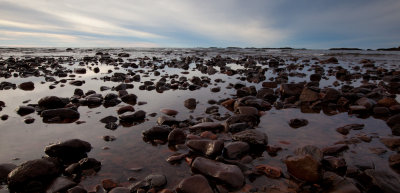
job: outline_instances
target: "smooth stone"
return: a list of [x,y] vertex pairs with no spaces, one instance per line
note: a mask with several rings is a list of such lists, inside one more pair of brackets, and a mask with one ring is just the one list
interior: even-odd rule
[[224,130],[224,126],[220,123],[214,122],[205,122],[201,123],[194,125],[190,127],[189,126],[190,131],[211,131],[218,132]]
[[302,102],[311,102],[315,101],[319,99],[319,92],[317,92],[308,88],[304,88],[301,93],[299,99]]
[[229,125],[228,132],[235,133],[249,129],[254,129],[251,126],[246,123],[237,123]]
[[192,151],[197,152],[198,152],[209,157],[213,157],[217,156],[221,154],[224,147],[224,142],[221,140],[215,140],[201,139],[197,140],[193,139],[195,140],[189,140],[186,142],[186,146],[188,146]]
[[155,139],[161,140],[165,140],[167,139],[170,132],[171,132],[171,128],[169,126],[163,125],[159,125],[161,126],[155,126],[149,129],[142,132],[143,137],[147,140],[157,140]]
[[397,176],[399,175],[392,174],[388,172],[379,170],[367,169],[369,170],[365,170],[365,174],[371,179],[371,184],[377,192],[387,193],[391,193],[398,192],[399,189],[400,191],[400,177]]
[[258,116],[242,114],[238,114],[240,115],[233,115],[228,118],[225,122],[225,129],[228,130],[229,126],[236,123],[246,123],[252,127],[254,127],[258,125],[260,121],[260,118]]
[[182,129],[176,128],[177,129],[173,129],[168,135],[168,143],[171,145],[180,144],[184,144],[186,141],[186,135],[184,131]]
[[312,156],[315,160],[320,161],[321,161],[323,157],[323,153],[318,147],[311,145],[306,145],[306,146],[299,148],[296,149],[294,153],[298,156],[303,156],[308,155]]
[[164,109],[160,109],[160,113],[161,112],[169,116],[174,116],[178,114],[178,111],[172,109],[162,108]]
[[114,116],[108,116],[103,118],[99,121],[102,123],[117,122],[118,120],[118,118]]
[[396,154],[394,154],[389,157],[389,163],[390,167],[391,167],[397,170],[400,170],[400,154],[398,153]]
[[233,139],[237,141],[242,141],[247,143],[251,145],[260,145],[264,146],[268,144],[268,136],[264,133],[260,131],[253,129],[249,130],[245,130],[237,133],[232,136]]
[[6,182],[7,177],[9,173],[17,167],[17,165],[9,163],[3,163],[5,164],[0,164],[0,185],[2,182]]
[[22,90],[29,91],[34,90],[35,87],[33,82],[31,81],[27,82],[24,82],[18,85],[18,87]]
[[398,148],[399,146],[400,148],[400,137],[381,137],[380,139],[381,143],[382,143],[387,147],[393,150],[394,149]]
[[228,159],[238,159],[244,155],[250,150],[250,146],[245,142],[237,141],[239,142],[232,142],[225,145],[223,152],[224,157],[225,157]]
[[78,139],[73,139],[65,141],[50,145],[45,147],[45,152],[48,156],[60,158],[61,160],[68,161],[78,161],[83,158],[87,156],[87,152],[90,152],[92,148],[91,144],[85,141]]
[[348,145],[344,144],[336,144],[338,145],[334,145],[323,148],[322,151],[324,155],[331,155],[333,156],[346,150],[349,149]]
[[56,178],[49,186],[46,191],[46,193],[53,193],[62,192],[68,190],[68,189],[73,187],[77,184],[75,182],[68,178],[62,176],[57,178]]
[[189,109],[192,110],[196,108],[197,104],[196,99],[192,98],[190,98],[184,101],[184,106]]
[[138,121],[142,121],[144,120],[146,116],[146,112],[142,110],[140,110],[132,114],[124,115],[124,114],[119,116],[120,119],[124,121],[131,121],[133,122]]
[[296,118],[297,119],[291,119],[289,122],[290,127],[295,128],[297,128],[305,126],[308,124],[308,120],[304,119],[300,119]]
[[179,121],[173,117],[167,116],[160,116],[159,118],[158,116],[157,123],[157,124],[162,125],[166,125],[170,126],[174,125],[178,125],[180,121]]
[[137,96],[134,94],[128,94],[123,96],[122,95],[121,100],[126,103],[131,105],[135,105],[137,102]]
[[197,157],[193,162],[191,168],[192,172],[197,173],[199,173],[212,178],[216,179],[225,183],[231,187],[235,189],[242,187],[245,181],[244,175],[238,166],[226,164],[212,160],[200,157]]
[[400,125],[400,114],[395,114],[397,115],[394,115],[388,118],[386,122],[388,126],[393,127],[396,125]]
[[129,106],[124,106],[119,108],[117,111],[117,112],[119,115],[124,113],[127,112],[134,112],[135,110],[133,106],[127,105]]
[[332,172],[328,172],[325,172],[323,176],[323,183],[327,185],[324,188],[323,192],[330,193],[361,193],[361,191],[359,190],[354,182],[348,178],[344,178]]
[[117,187],[118,185],[118,183],[117,183],[111,179],[106,179],[102,180],[102,186],[105,190],[109,191]]
[[87,193],[86,189],[84,189],[84,188],[79,186],[75,186],[75,187],[68,189],[67,193]]
[[203,176],[198,174],[191,176],[184,179],[177,185],[176,190],[177,193],[214,193],[214,192],[209,184],[207,179]]
[[48,96],[41,98],[38,102],[39,107],[41,107],[47,109],[54,109],[61,108],[65,107],[66,103],[60,98],[56,96]]
[[117,188],[113,188],[109,193],[130,193],[130,189],[125,187],[115,187]]
[[50,109],[42,111],[41,116],[44,119],[48,119],[57,118],[55,117],[62,119],[79,119],[80,115],[79,112],[69,108],[59,108],[57,109]]
[[304,87],[302,84],[281,84],[280,88],[280,92],[283,97],[297,96],[301,96],[300,95]]
[[288,172],[298,179],[308,182],[314,183],[318,182],[321,178],[321,171],[320,162],[316,160],[310,155],[306,154],[308,155],[302,156],[293,156],[286,159],[285,161],[287,168]]
[[281,168],[268,165],[264,164],[260,164],[262,165],[258,165],[255,167],[257,171],[262,173],[271,178],[277,178],[281,177],[282,173],[282,169]]
[[19,106],[16,110],[17,114],[21,116],[24,116],[32,113],[35,112],[35,108],[30,106]]

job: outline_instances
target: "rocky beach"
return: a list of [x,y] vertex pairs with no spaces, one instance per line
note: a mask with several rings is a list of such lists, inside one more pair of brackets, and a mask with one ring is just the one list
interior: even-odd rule
[[242,192],[306,193],[311,192],[348,193],[397,192],[400,187],[400,51],[390,50],[333,49],[329,50],[241,48],[225,48],[0,48],[0,193],[13,192],[79,193],[84,192],[109,193],[148,192],[209,193]]

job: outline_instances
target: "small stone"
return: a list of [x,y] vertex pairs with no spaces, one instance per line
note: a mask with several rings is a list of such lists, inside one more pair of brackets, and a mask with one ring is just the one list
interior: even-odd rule
[[237,133],[233,135],[233,138],[234,140],[246,142],[251,145],[260,145],[264,146],[268,144],[268,138],[266,134],[257,130],[253,129],[251,130],[245,130]]
[[119,185],[111,179],[105,179],[103,180],[102,181],[102,185],[105,190],[109,191],[117,187]]
[[262,173],[271,178],[278,178],[280,177],[282,173],[282,169],[281,168],[268,165],[264,164],[260,164],[262,165],[258,165],[255,167],[257,171]]
[[196,100],[197,99],[191,98],[188,99],[184,101],[184,106],[189,109],[191,110],[195,109],[197,105]]
[[182,193],[212,193],[214,192],[210,186],[207,179],[203,176],[198,174],[191,176],[184,179],[177,185],[176,191]]
[[306,155],[304,156],[294,156],[287,158],[285,162],[287,167],[288,172],[292,174],[295,177],[299,179],[304,181],[313,183],[318,182],[321,178],[321,172],[320,163],[311,156],[310,155]]
[[301,119],[295,118],[297,119],[292,119],[289,121],[289,125],[293,128],[297,128],[305,126],[309,123],[308,122],[306,119]]
[[178,111],[171,109],[164,108],[159,111],[169,116],[174,116],[178,114]]

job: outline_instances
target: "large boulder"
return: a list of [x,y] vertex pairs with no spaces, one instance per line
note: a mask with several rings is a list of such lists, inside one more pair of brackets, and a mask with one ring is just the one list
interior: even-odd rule
[[199,173],[228,185],[233,188],[236,189],[242,187],[245,181],[244,175],[238,166],[226,164],[212,160],[201,157],[197,157],[193,162],[191,168],[192,172],[197,173]]

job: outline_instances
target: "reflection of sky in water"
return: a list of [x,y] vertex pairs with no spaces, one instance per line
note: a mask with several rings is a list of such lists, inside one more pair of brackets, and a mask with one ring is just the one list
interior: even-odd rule
[[[72,79],[85,80],[85,84],[79,87],[68,84],[70,77],[60,78],[55,76],[56,80],[67,79],[67,83],[58,83],[54,89],[48,89],[52,82],[41,83],[45,77],[11,78],[0,80],[18,84],[25,81],[33,81],[35,85],[35,91],[9,90],[0,90],[0,100],[5,101],[6,106],[0,113],[11,115],[7,121],[0,121],[0,163],[9,162],[18,163],[44,155],[43,148],[49,143],[72,138],[79,138],[90,142],[95,147],[89,155],[102,160],[103,168],[99,175],[83,183],[97,183],[108,176],[125,181],[130,176],[144,177],[150,172],[164,172],[172,182],[177,182],[184,176],[190,175],[187,165],[183,163],[178,166],[171,166],[165,162],[165,158],[173,153],[167,146],[154,146],[144,143],[141,138],[141,132],[155,125],[156,118],[148,117],[149,121],[139,125],[130,127],[120,127],[114,131],[108,130],[98,121],[102,118],[111,115],[117,116],[116,109],[127,104],[122,103],[114,107],[106,108],[102,106],[97,108],[79,107],[80,120],[87,122],[82,124],[44,124],[36,113],[28,115],[36,119],[34,123],[29,125],[23,123],[23,118],[16,114],[14,110],[26,100],[32,100],[28,103],[36,103],[41,97],[54,95],[61,97],[71,97],[75,88],[79,88],[84,91],[93,90],[104,96],[108,93],[117,93],[110,90],[100,91],[101,86],[113,87],[121,83],[100,80],[105,76],[111,77],[115,72],[137,71],[141,69],[123,68],[115,69],[115,66],[102,63],[93,66],[89,63],[90,68],[99,67],[101,72],[95,73],[86,66],[86,74],[78,74]],[[271,144],[279,145],[287,148],[276,159],[264,154],[264,162],[272,162],[282,164],[278,160],[292,153],[293,149],[301,145],[314,144],[321,147],[345,138],[335,132],[335,128],[352,123],[363,123],[367,125],[362,132],[367,134],[374,133],[384,136],[390,134],[390,130],[382,120],[372,118],[362,119],[342,113],[334,116],[327,116],[322,112],[315,114],[304,114],[298,109],[277,110],[273,109],[261,118],[261,123],[257,128],[267,133]],[[183,120],[190,116],[199,117],[206,117],[205,110],[210,105],[206,102],[211,99],[218,100],[231,97],[237,92],[233,89],[225,89],[230,83],[243,82],[248,86],[254,85],[259,89],[262,85],[238,80],[242,75],[227,76],[223,74],[206,75],[194,70],[196,64],[192,63],[187,71],[191,74],[182,74],[185,70],[173,68],[158,69],[162,76],[152,76],[154,72],[149,72],[149,78],[141,76],[141,82],[153,80],[157,81],[164,75],[176,74],[190,78],[194,76],[208,76],[211,80],[211,85],[196,91],[182,90],[169,90],[161,94],[154,91],[142,91],[137,88],[143,83],[133,82],[135,88],[126,90],[138,96],[138,101],[144,101],[148,103],[142,106],[134,105],[136,110],[144,110],[148,113],[158,112],[162,108],[171,108],[179,111],[177,118]],[[96,49],[89,51],[79,48],[72,53],[58,49],[54,52],[48,52],[44,49],[31,51],[30,56],[73,56],[78,59],[87,55],[92,56],[99,51],[110,53],[114,57],[119,52],[124,51],[131,54],[130,58],[153,56],[171,59],[205,53],[204,59],[208,59],[219,54],[224,57],[240,58],[251,54],[263,56],[277,55],[288,61],[291,57],[300,57],[296,64],[300,64],[302,59],[310,59],[321,53],[325,55],[336,53],[331,51],[302,50],[286,51],[251,50],[229,51],[221,53],[215,50],[198,50],[146,49],[142,50],[132,49]],[[383,65],[388,66],[399,63],[399,52],[389,52],[385,55],[379,52],[369,52],[363,51],[362,55],[344,54],[337,56],[343,67],[350,63],[357,65],[361,59],[368,58],[375,60],[377,65]],[[384,147],[375,139],[370,143],[361,143],[356,148],[358,157],[369,156],[368,147]],[[298,129],[291,129],[286,122],[293,118],[305,118],[309,120],[309,125]],[[304,77],[289,77],[289,82],[309,81],[310,65],[296,71],[308,75]],[[196,98],[199,102],[197,108],[192,112],[183,106],[183,101],[189,98]],[[386,168],[386,155],[382,158],[369,158],[376,162],[377,167]],[[13,52],[1,52],[0,56],[4,59],[11,55],[22,57],[27,53]],[[337,79],[330,76],[328,80],[322,80],[320,84],[321,88],[332,84]],[[110,143],[102,140],[103,135],[113,135],[117,137],[116,141]],[[131,167],[146,167],[142,173],[135,174],[127,170]],[[266,82],[271,77],[277,76],[272,67],[265,72]],[[76,60],[71,67],[68,63],[60,65],[68,69],[81,68]],[[217,86],[221,87],[221,91],[217,93],[211,93],[210,88]],[[247,69],[235,64],[227,64],[233,69]],[[220,106],[220,114],[232,113]],[[325,73],[328,68],[338,66],[334,64],[325,64]],[[213,85],[218,77],[226,82]],[[356,154],[350,153],[345,155],[349,160]],[[182,170],[175,177],[176,167]],[[283,145],[280,141],[288,141],[290,145]],[[101,150],[105,146],[109,146],[111,150]],[[361,84],[358,79],[353,85]],[[17,161],[12,161],[13,158],[21,158]],[[352,132],[348,137],[355,136]],[[362,73],[367,69],[361,68]],[[144,67],[145,71],[151,70]],[[108,70],[114,71],[108,74]]]

